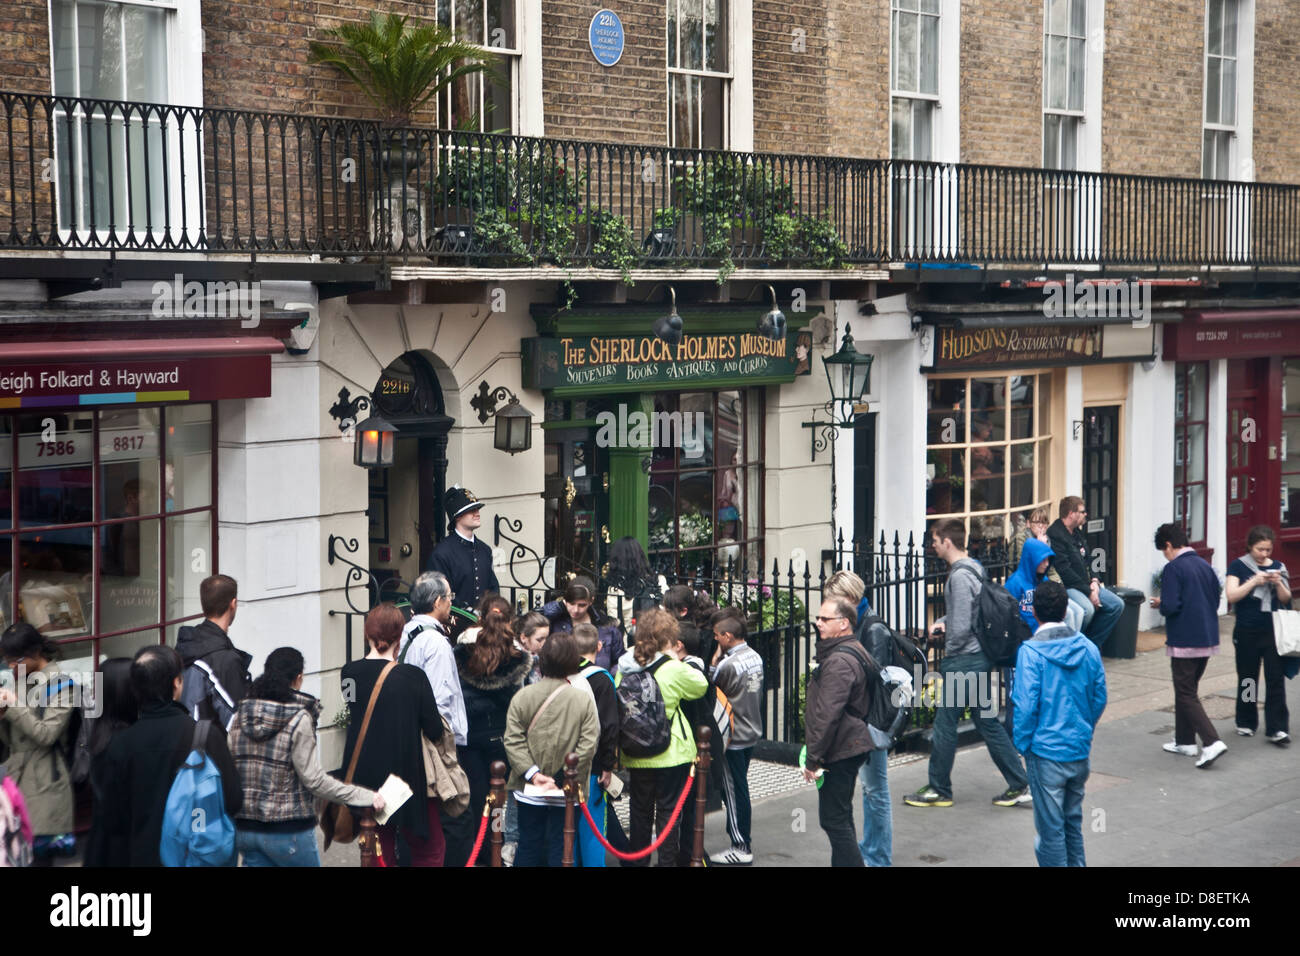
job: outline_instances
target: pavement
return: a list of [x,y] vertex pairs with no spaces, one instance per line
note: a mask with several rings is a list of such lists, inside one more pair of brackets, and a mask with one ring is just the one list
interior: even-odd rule
[[[1141,632],[1134,660],[1104,659],[1110,700],[1096,732],[1084,805],[1085,852],[1090,866],[1129,867],[1156,866],[1199,867],[1300,865],[1300,742],[1283,749],[1262,739],[1238,737],[1233,729],[1235,674],[1231,640],[1232,617],[1221,619],[1221,653],[1210,660],[1199,688],[1208,713],[1229,750],[1208,770],[1196,769],[1194,759],[1167,753],[1160,746],[1173,737],[1173,693],[1162,631]],[[953,771],[955,804],[950,808],[912,808],[901,800],[927,783],[928,756],[908,753],[891,759],[890,788],[893,807],[893,861],[895,866],[1036,866],[1032,807],[996,808],[990,800],[1006,786],[981,743],[959,749]],[[793,768],[757,761],[751,765],[755,866],[824,866],[829,864],[829,844],[818,825],[816,792]],[[721,812],[706,817],[706,851],[719,853],[728,846]],[[356,866],[358,849],[353,845],[333,848],[322,858],[326,866]],[[1290,707],[1300,714],[1300,680],[1286,682]],[[855,794],[855,817],[861,834],[861,799]]]

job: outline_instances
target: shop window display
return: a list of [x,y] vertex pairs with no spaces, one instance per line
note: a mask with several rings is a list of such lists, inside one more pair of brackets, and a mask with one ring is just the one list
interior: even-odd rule
[[930,378],[928,386],[926,522],[953,516],[967,521],[971,542],[1003,540],[1017,531],[1031,509],[1049,504],[1048,470],[1050,443],[1050,374]]
[[211,405],[44,412],[0,417],[0,626],[25,619],[52,640],[64,644],[65,660],[101,659],[106,653],[174,637],[178,625],[199,618],[198,585],[215,567],[215,522],[213,516],[213,425]]

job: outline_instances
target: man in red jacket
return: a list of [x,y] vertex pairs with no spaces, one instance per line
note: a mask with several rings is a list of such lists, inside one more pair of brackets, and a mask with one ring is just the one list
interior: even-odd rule
[[815,621],[820,637],[816,645],[817,667],[808,677],[805,713],[806,767],[804,774],[808,782],[824,777],[818,795],[819,823],[831,842],[833,866],[864,867],[854,823],[852,802],[857,774],[872,745],[864,718],[870,709],[868,675],[875,670],[868,654],[855,635],[857,617],[853,602],[834,596],[823,602]]

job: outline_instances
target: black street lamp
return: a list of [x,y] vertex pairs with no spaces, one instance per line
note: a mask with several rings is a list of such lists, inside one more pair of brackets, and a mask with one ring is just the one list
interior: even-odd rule
[[835,437],[838,429],[851,427],[855,424],[854,406],[862,403],[870,389],[870,370],[874,360],[872,355],[858,352],[853,343],[847,324],[840,346],[836,354],[823,358],[831,396],[824,406],[828,418],[825,422],[815,419],[803,423],[803,427],[811,429],[811,461],[815,462],[817,452],[831,448],[831,514],[832,548],[837,548],[835,517],[837,506],[837,487],[835,449]]
[[509,404],[495,413],[494,448],[505,451],[513,455],[531,448],[531,435],[532,415],[519,402],[517,396],[511,395]]

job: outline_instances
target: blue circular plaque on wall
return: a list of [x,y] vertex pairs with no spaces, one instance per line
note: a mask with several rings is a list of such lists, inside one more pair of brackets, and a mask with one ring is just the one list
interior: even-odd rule
[[624,49],[624,29],[618,16],[612,10],[602,9],[593,16],[589,29],[589,42],[593,56],[602,66],[611,67],[620,60]]

